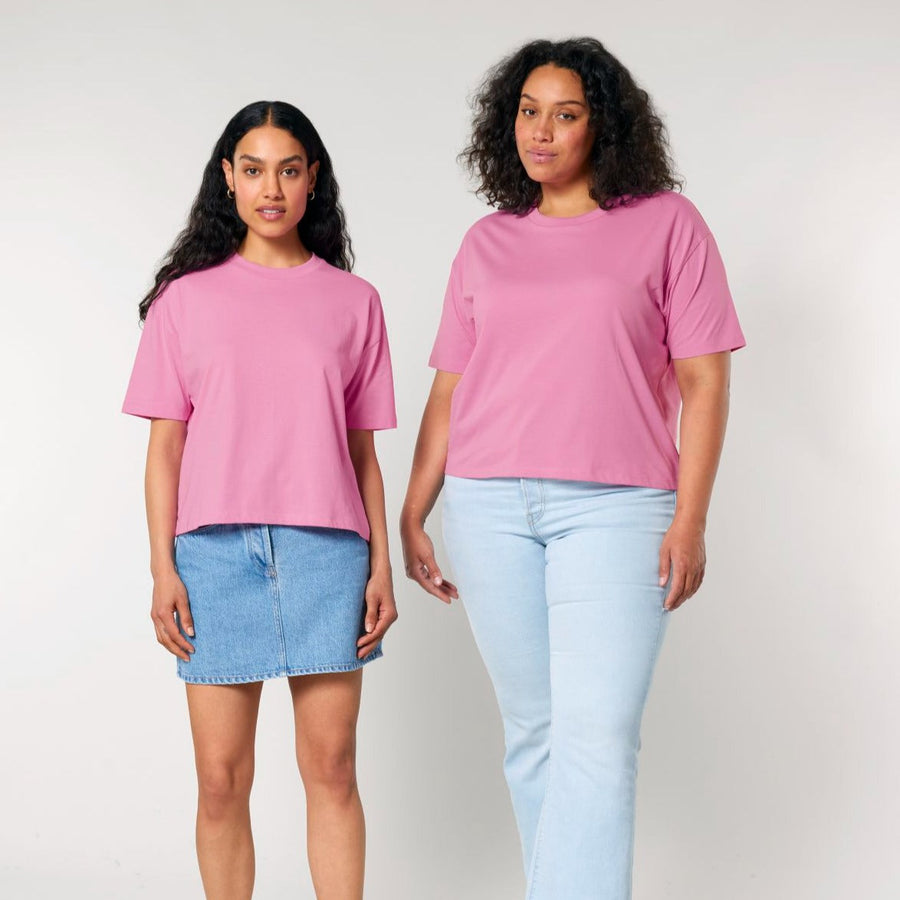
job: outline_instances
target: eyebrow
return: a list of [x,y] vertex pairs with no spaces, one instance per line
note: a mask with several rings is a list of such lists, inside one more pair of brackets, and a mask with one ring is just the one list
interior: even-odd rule
[[[296,154],[281,160],[278,164],[283,165],[290,162],[303,162],[303,156]],[[248,154],[243,154],[238,158],[259,164],[263,164],[265,160]]]
[[[578,100],[567,100],[563,101],[559,101],[554,104],[555,106],[566,105],[578,105],[586,108],[586,105],[582,102]],[[535,98],[523,92],[521,95],[520,99],[527,99],[533,102],[538,102]]]

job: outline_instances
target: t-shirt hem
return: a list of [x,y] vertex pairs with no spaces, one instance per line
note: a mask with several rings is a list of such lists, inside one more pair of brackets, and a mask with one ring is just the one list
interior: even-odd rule
[[388,423],[386,422],[375,423],[367,422],[348,421],[346,424],[346,429],[379,431],[382,430],[389,430],[397,428],[397,421],[394,419]]
[[156,405],[152,403],[144,403],[131,401],[122,405],[121,413],[147,419],[154,418],[163,418],[181,421],[188,421],[190,413],[180,409],[175,409]]
[[429,359],[428,366],[435,370],[443,371],[455,374],[463,374],[466,368],[467,362],[459,362],[443,358],[437,358],[433,357]]
[[685,359],[727,351],[734,352],[743,348],[746,346],[746,341],[742,338],[735,338],[707,345],[691,346],[675,349],[670,346],[669,351],[672,359]]
[[552,479],[570,481],[583,481],[601,484],[654,488],[664,490],[676,490],[678,477],[672,478],[658,474],[647,475],[642,473],[626,472],[619,470],[596,470],[519,467],[515,465],[484,466],[480,467],[457,466],[451,462],[445,467],[445,474],[453,477],[479,479],[494,478],[517,478]]
[[355,532],[368,542],[370,537],[370,530],[367,524],[363,526],[358,522],[341,518],[328,518],[292,513],[273,514],[268,512],[260,514],[253,513],[245,514],[208,514],[195,516],[186,520],[179,519],[176,525],[176,535],[185,534],[198,528],[210,525],[261,524],[289,526],[333,528]]

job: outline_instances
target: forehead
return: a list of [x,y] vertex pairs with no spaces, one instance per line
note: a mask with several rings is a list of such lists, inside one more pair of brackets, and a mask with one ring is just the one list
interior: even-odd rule
[[551,103],[564,100],[577,100],[584,102],[584,94],[582,82],[580,76],[572,70],[549,64],[535,68],[531,71],[523,84],[522,91],[537,99],[544,99]]
[[306,154],[302,144],[289,131],[270,125],[265,125],[252,129],[245,134],[236,145],[235,153],[236,157],[245,154],[264,159],[283,159],[299,154],[305,158]]

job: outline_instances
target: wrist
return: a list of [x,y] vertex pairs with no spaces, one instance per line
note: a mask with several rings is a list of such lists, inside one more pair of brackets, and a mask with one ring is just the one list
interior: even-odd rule
[[159,563],[151,562],[150,568],[151,576],[154,581],[165,580],[173,576],[177,576],[177,570],[173,561],[169,561]]
[[673,518],[672,526],[686,529],[701,533],[704,533],[706,528],[706,515],[695,511],[686,510],[682,511],[677,509]]
[[418,530],[423,530],[427,516],[420,513],[412,509],[404,508],[401,513],[400,522],[400,527],[401,533],[405,533]]

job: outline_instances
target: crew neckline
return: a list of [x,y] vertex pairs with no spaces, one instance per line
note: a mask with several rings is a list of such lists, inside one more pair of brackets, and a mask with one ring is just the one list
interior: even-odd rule
[[287,267],[273,267],[249,261],[236,251],[229,260],[233,264],[247,271],[273,279],[283,280],[295,278],[319,267],[323,260],[313,252],[307,261],[299,265]]
[[555,228],[580,225],[606,215],[608,211],[599,206],[595,209],[575,216],[565,217],[548,216],[540,212],[536,205],[526,214],[526,218],[534,224],[539,226]]

